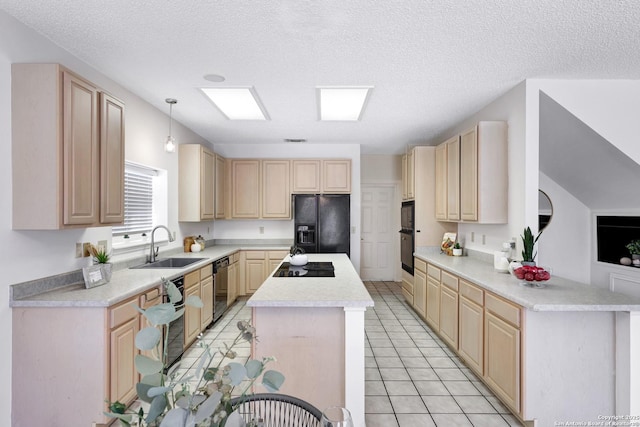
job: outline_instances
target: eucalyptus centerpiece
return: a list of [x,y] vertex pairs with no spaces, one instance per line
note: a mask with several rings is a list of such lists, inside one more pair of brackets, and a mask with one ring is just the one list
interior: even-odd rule
[[[137,308],[152,326],[141,329],[135,337],[136,348],[146,353],[135,356],[135,365],[142,378],[136,387],[139,399],[147,404],[147,411],[142,407],[137,411],[129,410],[121,402],[108,402],[110,412],[104,412],[108,417],[117,418],[123,426],[172,427],[240,427],[246,424],[236,410],[240,403],[232,404],[232,396],[247,396],[258,380],[270,392],[278,391],[285,378],[280,372],[266,369],[266,365],[275,359],[271,357],[260,360],[250,359],[246,363],[224,362],[237,358],[235,347],[244,342],[250,342],[255,339],[255,328],[247,321],[238,322],[239,333],[230,345],[221,342],[219,348],[201,339],[198,345],[204,350],[196,365],[195,375],[185,377],[179,374],[180,362],[168,368],[167,363],[167,352],[170,322],[184,315],[185,306],[202,307],[203,303],[198,296],[188,296],[184,302],[181,294],[173,283],[163,278],[163,282],[170,301],[145,309]],[[195,377],[197,384],[192,391],[190,383]]]

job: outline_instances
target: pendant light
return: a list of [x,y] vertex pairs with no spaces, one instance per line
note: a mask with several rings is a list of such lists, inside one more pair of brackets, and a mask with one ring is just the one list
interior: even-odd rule
[[169,104],[170,110],[169,134],[165,142],[164,148],[167,153],[171,153],[175,152],[176,148],[176,143],[175,138],[172,137],[172,106],[178,102],[176,99],[170,98],[165,98],[165,102]]

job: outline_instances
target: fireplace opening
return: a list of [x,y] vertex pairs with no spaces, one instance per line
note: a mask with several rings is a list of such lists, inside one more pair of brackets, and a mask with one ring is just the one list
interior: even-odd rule
[[640,240],[640,217],[634,216],[597,216],[597,260],[601,262],[619,264],[622,257],[632,257],[629,251],[625,246],[633,240]]

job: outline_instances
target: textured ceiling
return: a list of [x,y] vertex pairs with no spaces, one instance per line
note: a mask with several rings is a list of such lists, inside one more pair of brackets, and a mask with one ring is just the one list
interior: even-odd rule
[[[443,132],[498,97],[525,78],[640,78],[640,3],[635,0],[599,1],[569,0],[479,0],[475,1],[441,0],[336,1],[330,0],[217,1],[119,0],[0,0],[1,8],[165,112],[167,96],[180,100],[173,113],[176,119],[213,143],[280,143],[286,138],[304,138],[313,143],[361,143],[363,153],[400,153],[407,144],[420,144],[442,137]],[[371,85],[375,87],[361,122],[318,122],[315,87],[321,85]],[[196,88],[206,86],[254,86],[271,119],[267,122],[227,121]],[[202,78],[209,73],[222,74],[227,80],[223,83],[211,83]]]

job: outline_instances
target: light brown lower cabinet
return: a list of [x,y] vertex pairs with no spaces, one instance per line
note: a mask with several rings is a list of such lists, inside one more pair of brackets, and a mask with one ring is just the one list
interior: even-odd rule
[[279,265],[288,253],[287,251],[243,251],[240,258],[244,258],[244,270],[241,274],[241,282],[244,278],[244,290],[246,294],[253,294]]
[[[427,286],[426,263],[422,262],[424,264],[424,268],[414,268],[413,306],[416,311],[421,317],[425,318],[426,314],[427,294]],[[422,263],[415,263],[415,261],[413,265],[422,267]]]
[[402,293],[407,303],[412,306],[414,305],[414,283],[415,277],[410,274],[404,270],[402,270]]
[[214,281],[213,276],[209,276],[201,279],[201,298],[203,303],[203,307],[201,311],[201,330],[204,330],[213,320],[213,307]]
[[[414,271],[413,302],[412,306],[417,313],[424,317],[429,325],[464,361],[512,411],[520,416],[522,408],[521,399],[521,352],[523,308],[431,264],[426,264],[426,279],[419,267]],[[423,315],[420,296],[424,281],[426,289],[426,315]],[[423,265],[424,261],[415,259],[417,265]]]
[[228,288],[227,295],[227,305],[230,306],[237,299],[238,293],[238,266],[239,252],[232,254],[229,258],[229,263],[227,281]]
[[482,376],[484,368],[483,362],[484,360],[483,354],[484,344],[484,310],[482,306],[475,303],[464,296],[460,294],[459,301],[459,353],[469,367],[475,371],[478,375]]
[[[197,337],[201,330],[201,309],[193,306],[186,306],[184,314],[184,348],[187,349]],[[196,296],[201,298],[200,273],[200,270],[196,270],[184,275],[184,297],[185,301],[192,296]]]
[[136,309],[138,302],[138,297],[134,297],[108,310],[108,315],[110,328],[109,335],[109,358],[110,386],[109,399],[114,402],[119,401],[125,403],[131,402],[136,396],[136,384],[138,380],[138,375],[134,361],[135,357],[138,352],[135,346],[135,337],[140,329],[139,313]]

